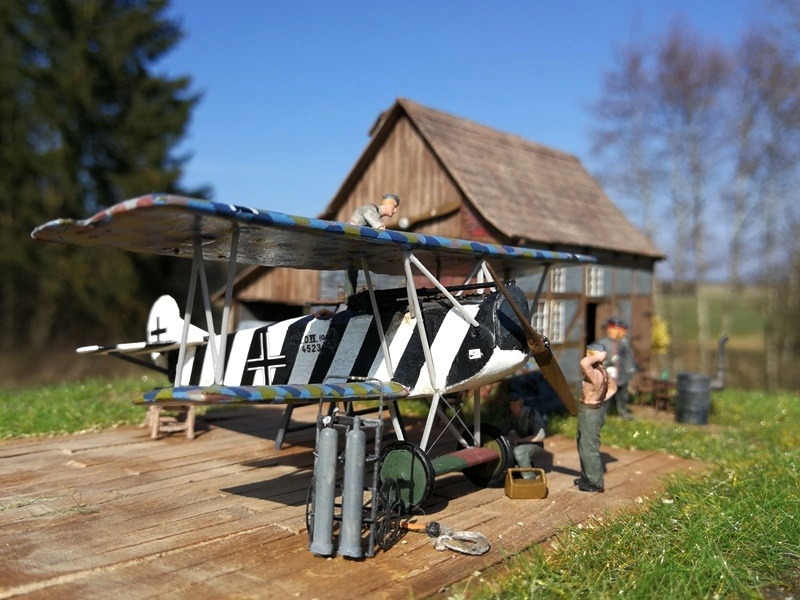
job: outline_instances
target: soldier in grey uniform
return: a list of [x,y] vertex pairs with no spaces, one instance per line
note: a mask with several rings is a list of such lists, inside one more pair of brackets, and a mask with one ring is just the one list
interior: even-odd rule
[[609,400],[609,406],[613,415],[613,408],[622,419],[632,420],[633,416],[629,406],[630,400],[628,385],[636,370],[636,366],[631,346],[627,337],[628,327],[627,323],[618,317],[613,317],[606,322],[606,336],[596,342],[606,349],[607,355],[604,366],[610,378],[614,380],[617,385],[617,391]]
[[[367,226],[382,230],[386,229],[381,218],[394,216],[400,203],[400,198],[395,194],[383,194],[380,205],[368,204],[360,207],[355,210],[347,222],[352,225]],[[349,297],[355,293],[358,273],[358,269],[348,269],[345,284],[345,297]]]

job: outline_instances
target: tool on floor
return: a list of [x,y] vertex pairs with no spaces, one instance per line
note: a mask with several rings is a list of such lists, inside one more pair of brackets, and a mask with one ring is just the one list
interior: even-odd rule
[[434,547],[440,551],[447,549],[470,555],[483,555],[491,548],[488,540],[482,533],[467,531],[454,531],[448,526],[434,521],[426,524],[414,522],[407,522],[401,523],[401,528],[410,531],[426,533],[430,538],[435,538]]

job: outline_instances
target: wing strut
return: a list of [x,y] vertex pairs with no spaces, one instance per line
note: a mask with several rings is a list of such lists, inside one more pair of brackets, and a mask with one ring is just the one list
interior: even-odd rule
[[[185,359],[188,334],[196,289],[199,263],[202,261],[202,251],[200,247],[199,241],[195,241],[194,254],[187,295],[187,299],[184,310],[184,319],[180,344],[178,359],[176,367],[175,384],[179,386],[182,382],[182,375]],[[209,332],[210,336],[209,341],[214,338],[212,332]]]
[[[471,282],[473,278],[478,278],[475,280],[479,283],[483,283],[484,280],[482,276],[483,260],[478,260],[475,264],[470,271],[467,277],[463,280],[463,285],[467,285]],[[460,296],[463,294],[463,290],[461,290],[455,295]],[[477,293],[483,293],[479,289]]]
[[538,302],[541,296],[545,282],[551,266],[549,263],[545,265],[533,300],[538,306]]
[[446,296],[451,303],[453,307],[457,309],[462,316],[474,327],[478,327],[479,325],[476,320],[463,309],[463,307],[456,299],[430,272],[413,254],[409,254],[409,259],[434,285],[438,289]]
[[384,330],[378,307],[373,285],[371,279],[367,258],[362,258],[362,269],[366,279],[369,297],[377,327],[380,341],[390,379],[394,377],[394,372],[387,342],[385,337]]
[[221,385],[224,377],[224,358],[227,344],[232,296],[233,285],[235,274],[238,252],[239,230],[237,229],[232,232],[230,259],[229,263],[224,306],[221,327],[220,345],[218,351],[207,277],[204,266],[201,241],[198,237],[194,242],[194,248],[192,266],[184,315],[184,320],[175,378],[175,385],[179,386],[183,383],[182,376],[186,355],[188,336],[194,301],[197,290],[197,280],[199,275],[209,337],[208,342],[214,374],[214,381],[215,385]]
[[215,379],[215,383],[219,385],[222,381],[224,373],[224,358],[226,354],[226,350],[229,327],[229,323],[233,286],[235,275],[238,252],[239,229],[235,228],[232,233],[230,257],[229,262],[225,296],[221,327],[220,359],[216,364]]
[[[390,380],[395,376],[388,345],[386,340],[383,326],[375,295],[374,287],[372,283],[368,262],[366,258],[362,256],[362,269],[366,279],[368,292],[370,300],[387,369]],[[404,431],[399,419],[397,412],[397,407],[395,402],[388,402],[388,408],[393,428],[398,440],[404,440]]]
[[425,330],[422,310],[416,290],[411,269],[411,260],[412,256],[409,252],[403,251],[403,261],[406,277],[406,285],[409,295],[409,299],[413,305],[416,317],[416,323],[431,383],[433,389],[438,390],[436,375],[428,338]]
[[[425,426],[420,445],[423,450],[427,449],[436,416],[439,416],[464,444],[463,439],[458,431],[448,419],[441,405],[442,401],[447,402],[442,397],[442,393],[438,385],[435,365],[429,341],[425,329],[422,310],[414,283],[411,267],[412,263],[448,300],[451,304],[472,327],[480,326],[475,319],[464,307],[411,252],[405,251],[403,255],[403,266],[405,271],[409,302],[409,311],[412,317],[416,317],[416,323],[433,393]],[[479,403],[475,409],[476,414],[474,420],[474,435],[479,445],[480,427]],[[470,277],[481,274],[481,263],[478,262],[472,272]]]

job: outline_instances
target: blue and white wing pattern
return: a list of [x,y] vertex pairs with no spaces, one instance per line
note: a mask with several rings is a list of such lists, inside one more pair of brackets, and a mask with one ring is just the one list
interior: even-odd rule
[[148,404],[164,406],[178,405],[237,404],[280,404],[299,403],[304,404],[321,401],[380,400],[391,402],[408,397],[408,391],[397,383],[351,382],[340,384],[276,385],[262,386],[228,386],[222,385],[200,386],[183,386],[164,388],[146,393],[142,404]]

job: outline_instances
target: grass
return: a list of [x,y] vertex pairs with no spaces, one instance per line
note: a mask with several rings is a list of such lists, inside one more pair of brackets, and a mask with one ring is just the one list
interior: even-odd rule
[[[703,296],[708,304],[710,335],[715,339],[724,332],[730,336],[732,342],[762,344],[763,326],[763,315],[760,308],[763,303],[763,289],[755,288],[742,290],[732,299],[726,298],[724,286],[706,283],[703,287]],[[697,309],[696,296],[692,293],[666,293],[660,292],[655,299],[657,313],[664,317],[672,317],[670,323],[674,340],[692,340],[697,338],[696,313]],[[728,311],[730,318],[729,329],[722,332],[722,317]]]
[[39,436],[72,433],[104,429],[124,424],[138,424],[144,420],[145,408],[132,404],[136,400],[140,400],[144,392],[167,383],[165,378],[149,376],[114,379],[95,378],[77,383],[57,384],[9,391],[0,389],[0,438]]
[[[610,417],[603,431],[603,444],[663,451],[705,461],[715,466],[704,476],[677,475],[670,479],[663,497],[643,500],[639,510],[569,528],[546,548],[537,546],[513,559],[489,581],[473,580],[453,598],[673,598],[759,598],[782,585],[796,595],[800,562],[800,396],[796,392],[773,395],[751,392],[724,392],[714,396],[714,413],[708,426],[695,426],[664,422],[626,421]],[[559,419],[552,423],[552,431],[574,436],[575,420]]]

